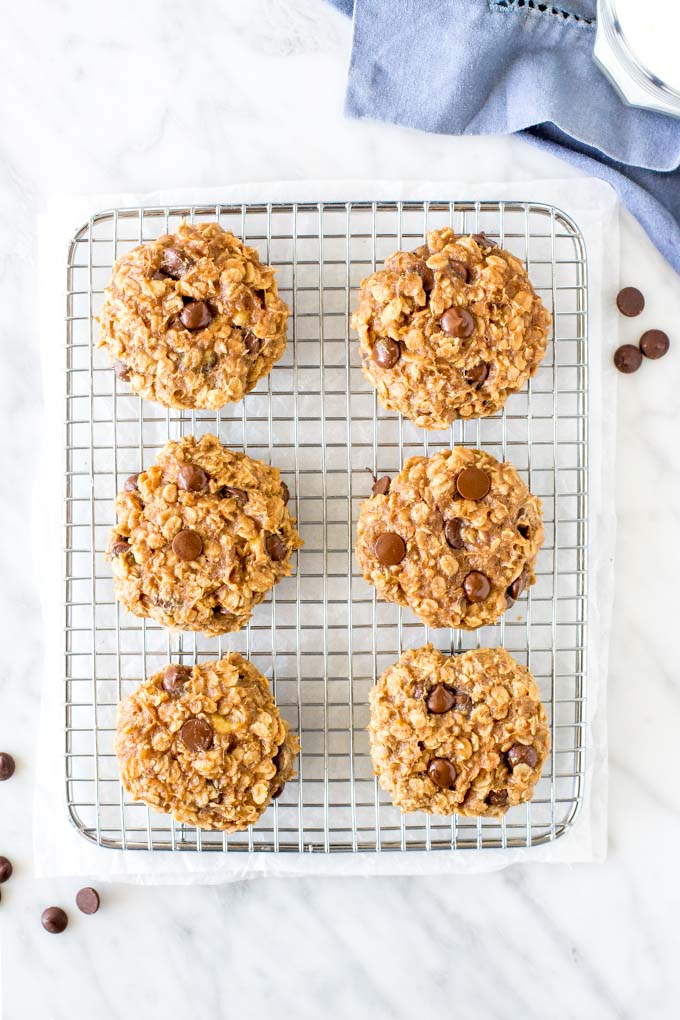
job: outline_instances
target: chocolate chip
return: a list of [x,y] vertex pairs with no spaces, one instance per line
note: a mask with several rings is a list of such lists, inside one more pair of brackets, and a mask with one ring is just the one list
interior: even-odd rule
[[128,540],[124,538],[119,538],[113,542],[111,546],[110,551],[113,556],[123,555],[130,551],[130,546]]
[[507,805],[508,801],[508,793],[506,789],[500,790],[491,790],[487,796],[486,801],[489,806],[494,806],[501,807]]
[[204,301],[191,301],[184,306],[179,318],[187,330],[194,331],[205,328],[212,322],[213,316],[206,302]]
[[469,602],[480,602],[485,600],[491,592],[491,584],[488,577],[484,573],[477,571],[471,571],[464,579],[463,586]]
[[413,267],[414,271],[421,277],[422,285],[425,292],[429,292],[433,289],[435,282],[434,274],[430,267],[427,266],[424,260],[418,260]]
[[391,481],[389,476],[385,475],[375,480],[372,489],[372,496],[385,495],[389,492]]
[[517,529],[520,535],[526,540],[530,539],[531,530],[529,524],[525,523],[517,523]]
[[119,360],[115,360],[113,364],[114,371],[118,379],[122,381],[129,381],[130,377],[130,370],[128,365]]
[[76,905],[81,912],[87,915],[93,915],[98,911],[100,904],[100,898],[97,890],[92,887],[85,887],[80,889],[76,895]]
[[481,362],[465,371],[464,376],[466,381],[478,387],[481,387],[488,377],[490,369],[488,363]]
[[640,314],[644,308],[645,302],[643,294],[636,287],[626,287],[619,291],[616,300],[617,307],[622,314],[628,317],[634,317]]
[[621,372],[625,374],[630,374],[638,370],[642,363],[642,353],[638,347],[631,344],[626,344],[619,347],[614,354],[614,363],[616,368]]
[[413,692],[413,696],[415,699],[419,699],[423,696],[424,692],[424,686],[421,682],[417,682],[414,687]]
[[191,753],[200,753],[206,751],[212,746],[214,734],[211,726],[205,719],[198,717],[188,719],[179,730],[179,737]]
[[454,786],[456,777],[456,771],[453,765],[447,758],[439,757],[435,757],[430,762],[428,766],[428,775],[437,788],[448,789]]
[[241,505],[245,505],[248,501],[248,493],[244,490],[240,488],[225,485],[220,488],[220,497],[224,499],[233,498]]
[[263,341],[255,335],[252,331],[247,331],[244,336],[244,345],[249,354],[256,355],[262,347]]
[[282,498],[285,506],[289,503],[290,499],[290,492],[289,488],[285,482],[286,481],[281,481],[281,488]]
[[47,908],[42,912],[41,921],[43,928],[48,932],[54,934],[62,933],[66,928],[68,924],[68,918],[64,910],[58,907],[53,906]]
[[538,754],[536,750],[533,746],[516,743],[507,751],[507,761],[510,768],[513,769],[521,764],[525,764],[533,769],[537,765],[538,759]]
[[183,691],[191,675],[191,669],[186,666],[178,664],[171,664],[165,670],[162,682],[163,687],[167,693],[174,697],[180,695]]
[[428,711],[433,714],[442,714],[450,710],[453,706],[455,702],[455,694],[451,689],[440,683],[433,686],[428,695],[426,702]]
[[391,338],[384,338],[376,343],[373,354],[373,359],[381,368],[390,369],[394,367],[400,359],[401,353],[401,349],[399,343]]
[[506,594],[507,599],[514,603],[520,596],[523,590],[523,576],[521,575],[511,583],[507,589]]
[[640,348],[644,356],[650,359],[655,360],[662,357],[668,352],[670,343],[668,335],[664,332],[660,330],[653,329],[645,332],[640,339]]
[[7,752],[0,752],[0,781],[5,781],[10,779],[14,775],[15,769],[15,761],[12,756],[12,755]]
[[225,607],[219,605],[215,605],[212,610],[213,614],[217,616],[236,618],[236,615],[230,610]]
[[0,884],[4,883],[11,877],[13,870],[11,862],[4,856],[0,856]]
[[203,543],[201,537],[193,530],[186,529],[179,532],[172,541],[172,548],[178,558],[184,561],[192,561],[199,557],[203,550]]
[[190,261],[179,253],[176,249],[169,247],[163,250],[160,263],[160,269],[165,275],[177,280],[186,273],[190,265]]
[[478,501],[484,498],[490,490],[491,484],[490,476],[483,470],[474,466],[470,466],[459,473],[456,480],[456,488],[461,497],[473,501]]
[[288,750],[285,744],[282,744],[273,759],[273,763],[278,772],[280,772],[287,768],[290,763],[290,758]]
[[131,492],[138,491],[138,479],[141,472],[129,475],[124,484],[124,491]]
[[461,534],[462,528],[465,523],[461,518],[453,518],[445,522],[444,529],[444,535],[448,545],[453,549],[457,550],[464,548],[464,541]]
[[473,317],[466,308],[451,307],[443,315],[441,319],[441,328],[448,336],[460,338],[467,338],[474,332],[475,324]]
[[456,277],[463,281],[465,283],[469,283],[469,272],[467,266],[459,260],[449,259],[448,264],[449,271]]
[[398,565],[406,555],[406,545],[399,534],[389,533],[383,533],[377,538],[374,548],[375,554],[381,565],[388,566]]
[[209,480],[209,476],[200,466],[192,464],[182,465],[178,473],[178,484],[181,489],[192,492],[201,492],[207,489]]
[[465,692],[458,692],[455,697],[454,711],[464,714],[468,714],[471,712],[473,704],[471,696]]
[[497,242],[490,238],[483,232],[471,235],[473,239],[482,250],[488,250],[497,247]]
[[288,550],[285,544],[277,534],[270,533],[266,535],[265,543],[266,551],[272,561],[279,562],[285,558]]
[[152,274],[151,279],[155,281],[161,281],[165,280],[169,278],[167,274],[160,270],[157,270]]
[[278,799],[283,793],[285,787],[285,783],[282,783],[273,790],[271,794],[271,799],[274,800]]

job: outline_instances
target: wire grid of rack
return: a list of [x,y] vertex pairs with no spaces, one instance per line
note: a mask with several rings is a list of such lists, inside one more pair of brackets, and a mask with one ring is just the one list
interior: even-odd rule
[[[86,838],[104,847],[184,851],[400,851],[533,846],[559,837],[573,822],[584,795],[587,595],[587,274],[584,242],[572,219],[552,206],[531,203],[433,201],[239,205],[121,209],[96,214],[72,237],[67,272],[65,683],[65,772],[70,820]],[[348,320],[359,282],[397,248],[416,248],[428,230],[450,224],[460,233],[483,231],[524,260],[532,280],[553,316],[553,337],[537,376],[494,417],[454,424],[449,431],[428,433],[382,408],[362,375]],[[113,519],[113,498],[127,475],[150,466],[168,438],[214,431],[225,444],[278,466],[292,493],[291,508],[305,542],[290,578],[282,580],[242,632],[218,639],[172,633],[128,613],[116,603],[104,551]],[[115,257],[143,242],[172,231],[183,221],[216,220],[259,249],[262,258],[277,267],[280,292],[292,309],[285,357],[243,402],[216,413],[169,411],[136,397],[117,379],[96,343],[96,317]],[[371,472],[395,474],[407,457],[447,448],[452,444],[480,445],[498,458],[510,459],[543,502],[546,538],[538,560],[536,585],[497,624],[472,632],[429,630],[408,610],[380,601],[362,578],[352,550],[359,505],[370,492]],[[403,650],[429,641],[450,652],[500,643],[531,669],[539,685],[550,723],[553,749],[531,803],[510,809],[502,820],[403,814],[393,807],[373,777],[366,734],[369,689],[380,674]],[[112,747],[117,702],[170,659],[189,663],[214,659],[232,648],[241,652],[271,679],[278,706],[302,739],[298,775],[253,828],[233,835],[196,830],[130,801],[121,787]]]

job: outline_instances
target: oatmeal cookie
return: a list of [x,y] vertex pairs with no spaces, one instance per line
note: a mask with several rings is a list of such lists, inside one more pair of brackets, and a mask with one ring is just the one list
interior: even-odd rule
[[218,408],[243,398],[282,356],[286,342],[287,305],[279,296],[272,267],[261,263],[257,252],[214,223],[182,224],[176,233],[143,244],[117,259],[99,320],[101,345],[107,349],[117,375],[142,397],[172,408]]
[[173,663],[154,675],[119,705],[114,747],[124,787],[133,798],[172,816],[180,822],[212,830],[239,831],[256,822],[273,798],[279,797],[286,782],[292,778],[300,742],[280,716],[265,677],[239,654],[233,651],[220,660],[189,667]]
[[428,458],[412,457],[393,481],[386,476],[374,483],[373,496],[362,504],[358,523],[356,554],[365,579],[376,587],[381,598],[410,607],[423,622],[434,627],[458,627],[471,630],[494,622],[535,580],[534,565],[544,537],[540,499],[533,497],[513,466],[480,450],[456,447]]
[[152,618],[167,627],[215,635],[241,629],[272,586],[291,572],[291,552],[303,545],[287,507],[289,492],[277,469],[223,447],[215,435],[205,435],[198,441],[191,435],[165,445],[154,467],[128,478],[115,503],[117,522],[111,533],[106,556],[113,564],[115,594],[127,609],[139,616]]
[[369,728],[372,761],[381,785],[403,811],[422,811],[439,815],[502,816],[508,808],[530,800],[551,746],[545,711],[535,682],[530,672],[502,648],[485,648],[447,657],[430,645],[406,651],[397,662],[388,668],[370,693],[371,714]]
[[417,425],[429,429],[444,429],[455,419],[488,416],[502,408],[509,394],[520,390],[537,369],[546,350],[550,316],[531,285],[522,261],[481,234],[457,237],[449,227],[428,234],[426,244],[412,252],[397,252],[385,261],[385,267],[362,281],[352,325],[358,332],[363,369],[385,407],[405,415]]

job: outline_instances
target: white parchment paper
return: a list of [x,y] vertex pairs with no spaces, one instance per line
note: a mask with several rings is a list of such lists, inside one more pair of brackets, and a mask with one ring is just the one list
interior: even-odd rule
[[[42,366],[46,409],[40,501],[36,499],[33,524],[39,585],[43,598],[46,657],[39,731],[34,808],[34,854],[37,877],[67,875],[145,883],[216,883],[257,876],[336,875],[416,875],[487,872],[521,861],[556,862],[602,861],[606,853],[606,683],[613,582],[614,516],[612,486],[615,414],[615,392],[602,393],[604,359],[609,358],[618,327],[613,298],[618,282],[618,208],[614,192],[602,182],[586,179],[505,184],[458,181],[414,182],[319,181],[230,185],[219,189],[186,190],[139,195],[76,196],[54,202],[40,223],[39,288],[42,310]],[[122,206],[273,201],[425,200],[434,198],[536,201],[551,203],[566,211],[580,227],[587,246],[589,279],[590,399],[589,604],[587,670],[586,782],[583,805],[573,826],[555,842],[532,848],[416,852],[305,854],[115,851],[90,845],[70,824],[66,810],[64,777],[63,536],[62,526],[64,419],[65,272],[68,243],[74,231],[97,210]],[[47,514],[45,492],[52,494]]]

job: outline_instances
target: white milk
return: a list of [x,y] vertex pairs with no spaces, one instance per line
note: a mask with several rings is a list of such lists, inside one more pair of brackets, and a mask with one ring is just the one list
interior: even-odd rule
[[632,53],[644,67],[668,85],[680,92],[680,0],[614,0],[613,6],[627,44]]

